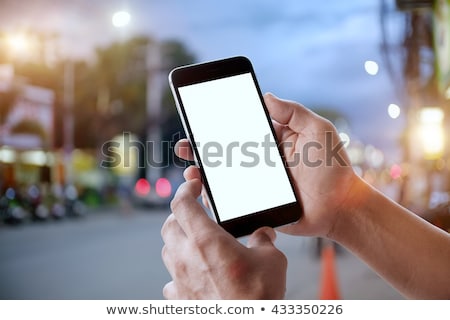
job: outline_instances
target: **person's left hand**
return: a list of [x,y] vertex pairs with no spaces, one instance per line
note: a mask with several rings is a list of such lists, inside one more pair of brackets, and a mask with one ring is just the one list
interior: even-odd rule
[[257,230],[249,238],[247,247],[243,245],[216,223],[209,218],[197,199],[201,193],[202,185],[201,181],[189,173],[189,167],[185,176],[189,180],[181,185],[171,203],[172,214],[168,217],[162,228],[161,233],[165,244],[162,250],[162,258],[173,280],[166,284],[163,290],[163,295],[169,299],[284,299],[286,284],[287,258],[273,244],[277,234],[273,229],[266,227]]

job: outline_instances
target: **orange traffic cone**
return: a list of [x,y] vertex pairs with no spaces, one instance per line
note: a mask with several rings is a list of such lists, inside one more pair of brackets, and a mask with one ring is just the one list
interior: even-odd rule
[[338,288],[336,273],[335,262],[335,252],[333,244],[323,245],[322,252],[321,261],[322,265],[321,274],[321,278],[319,300],[340,300],[340,294]]

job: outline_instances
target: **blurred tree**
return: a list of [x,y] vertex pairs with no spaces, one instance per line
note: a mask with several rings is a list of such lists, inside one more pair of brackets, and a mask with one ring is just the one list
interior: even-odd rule
[[[175,40],[171,40],[166,42],[162,46],[162,51],[164,54],[163,62],[167,71],[169,71],[176,67],[189,64],[195,62],[195,57],[191,53],[187,52],[183,44]],[[167,110],[170,116],[176,115],[175,103],[169,87],[167,86],[164,92],[162,100],[163,108],[164,106]]]
[[[185,136],[181,121],[176,110],[175,102],[169,86],[167,85],[164,90],[162,98],[162,107],[165,112],[163,121],[162,122],[162,137],[163,141],[171,141],[171,145],[169,147],[173,150],[174,145],[178,139]],[[163,63],[166,70],[169,71],[176,67],[193,63],[196,61],[194,55],[187,51],[183,44],[175,40],[171,40],[163,43],[162,50],[164,54]],[[173,163],[176,161],[179,165],[183,165],[182,161],[175,157],[174,156],[173,152],[163,152],[163,159],[165,163]]]
[[[148,70],[147,63],[148,48],[154,42],[151,38],[143,36],[137,36],[125,42],[115,43],[105,48],[97,48],[97,63],[95,67],[97,91],[96,96],[97,121],[101,122],[102,136],[97,139],[97,146],[116,135],[126,131],[135,133],[143,137],[145,136],[147,122],[146,107],[146,83],[148,76],[148,72],[161,72],[168,73],[171,68],[184,64],[192,63],[195,59],[180,42],[171,40],[160,44],[163,57],[163,64],[160,70]],[[167,83],[164,88],[162,103],[162,119],[156,120],[162,124],[163,136],[167,135],[166,131],[176,131],[181,128],[175,113],[174,103]],[[79,124],[86,130],[85,122]]]
[[137,37],[122,43],[115,43],[108,47],[97,49],[96,81],[98,88],[97,110],[101,115],[103,119],[107,121],[107,135],[114,134],[125,131],[138,131],[142,129],[145,124],[146,96],[146,57],[147,47],[150,43],[150,39],[143,37]]

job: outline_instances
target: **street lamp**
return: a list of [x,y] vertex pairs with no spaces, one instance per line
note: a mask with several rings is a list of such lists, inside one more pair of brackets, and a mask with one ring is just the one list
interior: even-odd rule
[[[156,161],[162,161],[162,156],[160,142],[162,137],[159,123],[162,111],[161,107],[163,84],[166,80],[166,75],[162,72],[162,63],[161,46],[156,40],[145,45],[146,84],[146,111],[148,121],[145,146],[149,146],[153,149],[147,151],[147,155],[151,155],[152,159]],[[131,19],[131,15],[125,11],[117,11],[112,17],[112,22],[115,27],[122,28],[128,25]],[[158,180],[161,176],[161,168],[154,167],[152,170],[146,170],[146,179],[152,183]],[[152,142],[150,145],[146,142]]]
[[370,60],[366,60],[364,66],[365,70],[369,75],[373,75],[373,76],[377,74],[379,70],[379,67],[377,62]]
[[114,13],[112,17],[112,22],[113,26],[117,28],[121,28],[126,26],[130,23],[131,19],[131,15],[126,11],[119,11],[115,13]]
[[11,32],[5,33],[2,40],[6,48],[6,52],[9,60],[17,62],[31,61],[31,60],[39,62],[43,54],[41,41],[37,32],[29,32],[17,31],[15,32]]
[[[64,64],[64,79],[63,83],[64,87],[64,107],[65,111],[64,122],[64,139],[63,143],[65,168],[65,183],[72,183],[73,176],[72,159],[72,154],[74,147],[74,118],[73,114],[75,85],[75,68],[73,60],[68,59]],[[118,28],[125,27],[130,22],[131,18],[130,14],[125,11],[117,11],[112,17],[112,22],[114,26]]]
[[396,119],[400,116],[401,112],[401,110],[399,106],[393,103],[388,106],[388,114],[392,119]]
[[28,49],[29,45],[29,39],[23,34],[11,34],[7,36],[7,41],[8,45],[13,52],[16,53],[22,53]]

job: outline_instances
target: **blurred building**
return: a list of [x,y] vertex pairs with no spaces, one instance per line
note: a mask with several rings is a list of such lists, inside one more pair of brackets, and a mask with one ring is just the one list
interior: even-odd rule
[[428,210],[449,202],[450,178],[449,180],[450,164],[449,117],[450,93],[450,0],[396,0],[397,9],[404,12],[406,24],[403,45],[404,54],[403,65],[404,91],[407,123],[402,140],[403,154],[403,162],[401,166],[403,183],[401,189],[400,202],[404,205],[410,207],[420,214],[425,214]]
[[10,74],[1,78],[0,91],[4,94],[14,91],[14,97],[8,107],[9,111],[2,113],[5,117],[0,123],[0,167],[2,171],[4,185],[11,185],[20,182],[29,184],[38,183],[42,180],[50,180],[49,167],[54,163],[54,158],[50,152],[54,135],[53,128],[54,119],[53,108],[55,93],[49,89],[16,81],[13,67],[9,65],[2,65],[3,74]]

